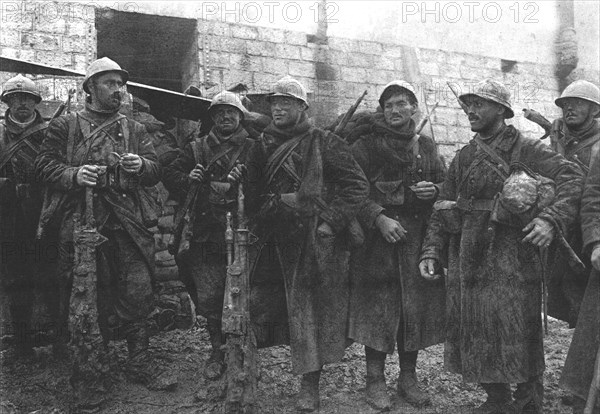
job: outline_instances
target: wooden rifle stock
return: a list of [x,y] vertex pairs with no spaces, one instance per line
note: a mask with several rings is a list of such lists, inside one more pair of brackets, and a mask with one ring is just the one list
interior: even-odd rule
[[368,92],[366,89],[362,94],[356,101],[349,109],[335,129],[333,134],[340,135],[356,111],[358,107]]
[[248,222],[245,212],[245,199],[243,191],[243,183],[238,183],[238,197],[237,230],[232,230],[231,213],[227,213],[227,227],[225,233],[228,261],[223,312],[222,317],[222,329],[226,339],[226,352],[225,356],[227,369],[226,376],[227,390],[225,408],[226,414],[246,414],[256,412],[255,400],[257,385],[256,342],[253,332],[250,319],[250,272],[248,248],[249,238]]

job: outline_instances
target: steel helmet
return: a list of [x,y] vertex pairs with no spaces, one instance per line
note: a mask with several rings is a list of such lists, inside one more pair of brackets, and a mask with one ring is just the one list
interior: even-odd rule
[[35,98],[36,104],[40,102],[42,98],[36,85],[32,80],[19,74],[16,76],[8,80],[4,85],[3,90],[1,96],[1,101],[7,103],[8,100],[7,97],[13,94],[20,93],[31,95]]
[[464,102],[464,99],[469,96],[477,96],[500,104],[505,107],[505,118],[511,118],[515,116],[511,106],[510,99],[510,92],[503,83],[490,79],[486,79],[476,84],[471,92],[460,95],[459,99]]
[[[598,87],[592,83],[588,81],[584,80],[576,80],[567,86],[562,93],[560,97],[555,100],[555,104],[560,107],[562,107],[562,103],[565,98],[575,98],[582,99],[600,106],[600,91]],[[599,113],[595,116],[598,117]]]
[[118,72],[122,76],[123,84],[127,83],[129,76],[128,72],[124,70],[114,61],[107,57],[102,57],[104,58],[98,59],[91,63],[86,72],[86,75],[83,82],[83,88],[86,93],[90,93],[89,89],[87,85],[90,79],[95,76],[103,73],[110,72]]
[[233,92],[227,91],[223,91],[214,96],[208,109],[210,115],[212,109],[218,106],[229,106],[233,107],[237,109],[241,112],[242,118],[244,117],[245,109],[237,94]]
[[271,100],[269,99],[276,96],[281,96],[292,97],[302,101],[308,106],[309,106],[307,99],[307,92],[304,86],[298,81],[290,76],[285,76],[277,81],[272,87],[271,92],[267,96],[267,100]]
[[388,83],[384,88],[379,98],[379,103],[382,109],[384,107],[383,96],[386,91],[390,88],[399,88],[403,92],[408,92],[414,99],[418,104],[418,101],[414,87],[409,83],[403,80],[395,80]]

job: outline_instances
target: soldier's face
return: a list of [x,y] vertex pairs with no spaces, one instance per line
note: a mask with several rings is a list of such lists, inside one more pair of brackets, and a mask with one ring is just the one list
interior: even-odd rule
[[411,103],[409,96],[402,93],[394,95],[387,99],[384,103],[383,111],[385,120],[388,125],[394,128],[400,128],[407,124],[415,113],[417,109],[416,105]]
[[299,119],[301,115],[306,109],[306,105],[301,101],[290,97],[280,96],[276,96],[271,99],[270,104],[274,125],[280,128],[283,128],[295,125]]
[[561,102],[563,115],[563,119],[568,127],[575,128],[579,127],[587,123],[600,110],[599,106],[585,100],[577,98],[566,98]]
[[236,131],[239,126],[241,119],[241,115],[239,110],[235,108],[228,106],[221,105],[216,107],[211,111],[211,115],[213,120],[215,124],[215,127],[220,134],[226,135],[231,134]]
[[109,110],[114,110],[119,108],[121,104],[122,95],[121,95],[123,84],[122,78],[120,74],[116,72],[108,72],[98,76],[90,84],[90,90],[92,98],[92,102],[98,109]]
[[503,106],[494,102],[482,98],[477,96],[468,96],[463,100],[467,107],[467,115],[473,132],[485,132],[495,125],[500,119],[504,119],[504,114],[505,110]]
[[10,114],[19,122],[24,122],[32,118],[34,114],[36,103],[36,101],[33,96],[25,93],[16,93],[8,96],[8,105],[10,109]]

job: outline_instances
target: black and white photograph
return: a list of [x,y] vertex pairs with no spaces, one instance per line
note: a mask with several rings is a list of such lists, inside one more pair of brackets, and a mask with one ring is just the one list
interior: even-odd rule
[[381,0],[216,1],[0,0],[0,414],[379,414],[600,414],[600,1],[594,0],[405,1]]

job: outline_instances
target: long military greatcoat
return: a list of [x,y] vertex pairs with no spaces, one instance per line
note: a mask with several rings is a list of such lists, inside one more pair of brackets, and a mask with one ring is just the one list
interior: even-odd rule
[[[421,135],[416,142],[411,142],[415,134],[413,121],[403,134],[396,134],[382,127],[372,128],[370,133],[357,140],[352,147],[354,156],[370,181],[370,197],[357,216],[366,233],[366,242],[352,253],[351,278],[351,295],[349,315],[349,338],[382,352],[393,353],[397,338],[404,343],[399,343],[399,350],[414,351],[443,341],[445,321],[445,292],[443,281],[429,282],[420,276],[418,265],[422,242],[434,200],[420,201],[409,187],[423,180],[441,184],[445,174],[445,167],[431,138]],[[407,232],[407,240],[393,244],[386,241],[375,226],[375,219],[381,213],[400,222]]]
[[[275,332],[288,326],[294,371],[299,374],[320,370],[322,365],[340,360],[345,351],[349,287],[348,276],[349,249],[345,229],[368,195],[368,184],[362,171],[354,159],[348,146],[335,135],[314,127],[306,119],[291,130],[280,130],[272,124],[266,128],[260,140],[251,148],[248,165],[250,205],[258,215],[257,233],[260,239],[261,250],[252,279],[252,305],[251,314],[254,323],[262,327],[257,336],[263,346],[278,342]],[[328,223],[336,234],[332,237],[317,235],[317,227],[324,222]],[[280,194],[296,193],[298,205],[292,206],[278,200]],[[291,151],[275,154],[285,145]],[[319,207],[315,199],[325,202],[325,208]],[[287,314],[287,322],[280,319]]]
[[[490,209],[483,207],[502,190],[504,179],[498,172],[498,165],[472,140],[453,159],[438,199],[443,200],[467,200],[459,211],[462,224],[459,234],[448,234],[444,229],[439,212],[432,214],[423,248],[422,259],[431,258],[442,261],[444,247],[448,247],[447,303],[447,322],[445,348],[445,367],[451,371],[462,374],[465,381],[484,383],[523,383],[544,371],[541,313],[541,262],[536,246],[521,241],[525,235],[520,228],[492,222]],[[508,163],[516,159],[535,172],[556,181],[556,196],[552,204],[542,210],[538,217],[554,224],[556,231],[563,232],[576,216],[583,181],[581,169],[537,140],[525,139],[513,126],[508,126],[486,142]]]
[[[576,328],[562,373],[560,381],[560,386],[568,390],[580,398],[587,399],[589,388],[592,381],[594,364],[600,343],[600,272],[594,269],[591,274],[580,310]],[[584,255],[589,256],[593,247],[600,243],[600,155],[597,155],[592,165],[586,181],[581,207],[581,222],[583,237]]]
[[[38,111],[36,109],[34,121],[24,128],[13,122],[7,110],[4,122],[0,126],[0,155],[4,156],[17,141],[22,143],[14,153],[0,169],[0,192],[2,196],[0,202],[2,206],[0,210],[1,238],[7,241],[31,241],[35,240],[37,225],[42,205],[43,183],[36,179],[34,163],[36,156],[40,150],[47,125]],[[28,258],[22,257],[17,259],[22,264],[39,262],[40,257],[33,256]],[[1,257],[16,257],[15,252],[9,253]]]
[[180,277],[186,281],[189,289],[194,289],[198,300],[198,312],[208,319],[221,319],[227,266],[225,241],[226,213],[231,212],[234,216],[234,228],[236,227],[237,197],[237,186],[231,186],[227,181],[227,176],[236,162],[245,163],[248,150],[253,141],[241,126],[233,135],[224,140],[213,130],[207,135],[188,144],[175,160],[165,169],[164,180],[167,189],[184,201],[190,188],[189,174],[198,163],[208,169],[193,206],[194,211],[193,236],[188,254],[178,258]]
[[[569,267],[568,260],[561,250],[551,252],[549,266],[551,270],[548,283],[548,311],[549,315],[568,322],[572,328],[576,324],[577,317],[587,284],[591,267],[587,258],[583,253],[583,246],[581,230],[581,224],[579,217],[570,227],[567,239],[572,248],[583,260],[588,270],[582,273],[577,273]],[[596,119],[588,127],[580,131],[572,131],[565,127],[565,135],[558,136],[553,144],[554,148],[565,156],[568,160],[578,163],[587,176],[589,169],[592,152],[600,152],[600,126]]]
[[[103,113],[87,108],[82,111],[57,118],[50,123],[36,165],[39,176],[54,190],[52,198],[58,200],[57,207],[53,212],[52,203],[42,213],[41,222],[53,219],[60,223],[61,259],[61,280],[69,280],[72,269],[72,259],[65,250],[73,238],[73,214],[83,204],[85,188],[76,184],[76,174],[81,165],[86,164],[108,166],[115,163],[114,154],[135,153],[142,158],[142,168],[138,174],[131,174],[121,170],[119,176],[108,187],[94,188],[94,215],[99,231],[115,236],[115,246],[112,239],[105,246],[118,249],[118,255],[114,251],[105,253],[104,258],[99,260],[99,279],[103,268],[113,277],[110,297],[99,296],[103,306],[116,311],[120,319],[126,321],[142,321],[150,311],[153,299],[151,280],[154,269],[154,240],[152,232],[147,228],[148,211],[142,210],[142,188],[156,185],[160,178],[160,169],[151,139],[143,125],[133,120],[110,113]],[[69,145],[70,132],[73,138],[73,146]],[[96,252],[103,250],[101,245]]]
[[[19,340],[25,340],[25,336],[32,336],[45,327],[41,325],[49,321],[52,326],[54,320],[45,320],[56,316],[57,306],[54,274],[57,258],[54,239],[50,236],[36,241],[36,229],[42,206],[44,184],[36,179],[34,161],[40,150],[47,124],[36,109],[34,121],[25,127],[13,121],[8,110],[0,126],[0,159],[10,155],[0,167],[0,282],[8,295],[11,311],[12,320],[21,332],[14,333]],[[42,312],[33,312],[40,295],[47,309],[38,309]],[[31,326],[35,323],[36,330]]]

